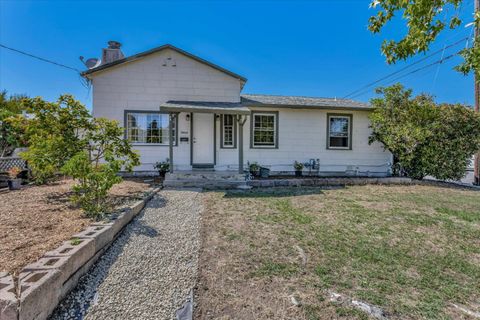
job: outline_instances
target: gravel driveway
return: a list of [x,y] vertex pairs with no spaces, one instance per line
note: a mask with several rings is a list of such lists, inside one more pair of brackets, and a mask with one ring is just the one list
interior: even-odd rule
[[183,191],[163,190],[151,200],[135,220],[129,224],[120,236],[82,279],[77,287],[56,309],[50,319],[175,319],[175,311],[183,305],[196,281],[198,254],[200,244],[199,225],[200,214],[202,209],[201,200],[202,195],[197,191],[181,190]]

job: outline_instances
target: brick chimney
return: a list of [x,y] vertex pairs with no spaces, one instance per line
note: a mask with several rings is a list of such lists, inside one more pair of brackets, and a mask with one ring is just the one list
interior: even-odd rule
[[117,60],[122,59],[125,57],[123,53],[120,48],[121,48],[121,43],[116,41],[108,41],[108,48],[103,48],[102,51],[102,60],[101,65],[113,62]]

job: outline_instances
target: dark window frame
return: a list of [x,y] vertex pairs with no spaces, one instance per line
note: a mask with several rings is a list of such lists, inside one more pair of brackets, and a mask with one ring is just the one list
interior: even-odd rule
[[[331,113],[327,113],[326,140],[326,148],[329,150],[352,150],[353,130],[353,114]],[[342,118],[348,118],[349,123],[348,136],[348,146],[346,147],[331,147],[330,144],[330,119],[333,118],[337,118],[335,117]]]
[[[278,149],[279,147],[279,112],[277,111],[252,111],[250,115],[250,149]],[[273,146],[255,146],[254,143],[254,123],[255,115],[273,115],[275,120],[274,133],[274,137],[275,141]]]
[[[233,114],[220,114],[220,148],[223,149],[236,149],[237,147],[237,116]],[[224,143],[224,133],[225,135],[224,126],[224,117],[227,116],[232,116],[233,118],[233,145],[231,146],[225,146]]]
[[[162,114],[166,115],[170,117],[170,113],[151,110],[124,110],[124,139],[128,141],[128,114],[134,113],[141,114]],[[169,147],[169,143],[165,144],[157,143],[135,142],[130,141],[133,146],[152,146],[165,147]],[[179,137],[178,120],[179,116],[177,115],[175,118],[175,138],[173,146],[175,147],[178,146],[178,135]],[[169,125],[170,123],[170,118],[169,119]]]

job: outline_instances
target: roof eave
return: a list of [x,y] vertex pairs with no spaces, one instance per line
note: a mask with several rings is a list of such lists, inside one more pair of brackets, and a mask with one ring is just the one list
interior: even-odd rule
[[371,111],[375,108],[371,107],[363,107],[341,106],[326,106],[304,105],[296,105],[274,104],[266,104],[258,103],[260,104],[255,104],[251,103],[253,104],[248,104],[244,105],[247,107],[251,107],[256,108],[254,107],[265,108],[278,108],[301,109],[307,109],[311,110],[318,109],[330,110],[335,109],[333,110],[366,111]]
[[247,82],[247,78],[243,77],[220,66],[210,62],[195,55],[174,46],[169,44],[167,44],[134,55],[105,64],[100,66],[93,69],[87,70],[81,73],[82,76],[87,77],[92,74],[109,68],[118,65],[129,62],[132,62],[151,54],[158,52],[165,49],[171,49],[189,57],[199,62],[218,70],[239,80],[243,82],[241,87]]

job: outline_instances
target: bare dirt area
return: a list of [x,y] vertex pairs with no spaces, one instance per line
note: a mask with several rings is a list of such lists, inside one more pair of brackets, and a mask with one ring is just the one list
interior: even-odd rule
[[194,314],[197,319],[368,319],[373,317],[358,306],[371,306],[381,311],[381,317],[392,319],[470,319],[472,314],[479,314],[480,266],[477,262],[480,252],[480,192],[429,186],[390,186],[369,185],[326,190],[317,188],[277,188],[251,191],[207,192],[202,219],[202,245],[200,253],[198,286],[196,292],[197,307]]
[[[5,271],[16,274],[25,265],[35,261],[47,251],[54,249],[63,241],[85,228],[91,221],[84,216],[81,209],[72,205],[69,199],[71,195],[70,188],[74,184],[72,180],[66,179],[57,181],[47,185],[37,186],[24,186],[21,190],[8,192],[0,194],[0,271]],[[151,187],[149,183],[145,183],[142,179],[127,179],[113,187],[109,196],[110,207],[117,209],[140,197]]]

